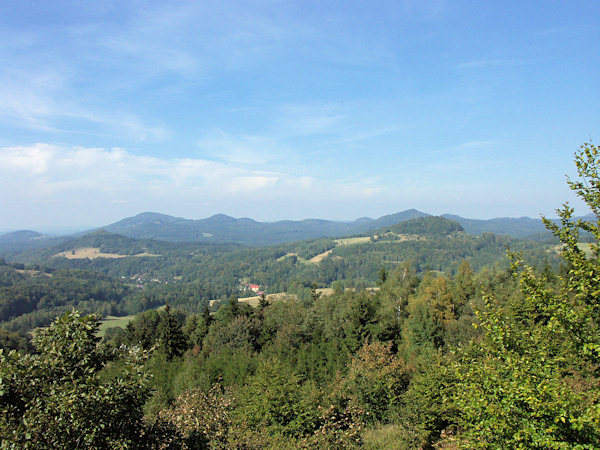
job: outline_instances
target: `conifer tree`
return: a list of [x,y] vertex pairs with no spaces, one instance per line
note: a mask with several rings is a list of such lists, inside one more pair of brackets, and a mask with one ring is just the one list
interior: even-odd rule
[[160,320],[157,329],[158,336],[161,350],[163,351],[168,361],[183,354],[187,346],[186,340],[180,325],[171,311],[168,303],[163,311],[161,311]]

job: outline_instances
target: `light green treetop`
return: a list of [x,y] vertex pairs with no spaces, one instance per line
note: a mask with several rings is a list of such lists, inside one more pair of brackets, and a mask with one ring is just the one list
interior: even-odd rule
[[[458,440],[463,447],[474,448],[597,448],[600,438],[600,385],[599,381],[600,343],[600,273],[598,266],[600,231],[597,218],[600,207],[600,159],[598,146],[584,144],[574,157],[580,179],[568,181],[570,187],[587,205],[596,216],[595,220],[573,219],[574,210],[566,203],[559,211],[560,225],[544,218],[546,225],[562,243],[561,253],[566,267],[557,287],[551,284],[531,267],[524,265],[517,255],[511,255],[511,271],[520,284],[520,296],[503,300],[487,295],[486,306],[479,314],[484,334],[482,341],[459,353],[460,360],[455,367],[458,379],[453,402],[460,414],[457,428]],[[590,232],[594,239],[591,254],[586,255],[579,247],[579,230]]]

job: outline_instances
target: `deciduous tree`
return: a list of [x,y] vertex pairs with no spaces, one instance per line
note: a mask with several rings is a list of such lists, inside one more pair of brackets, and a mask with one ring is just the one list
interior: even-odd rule
[[124,357],[121,363],[122,370],[108,379],[101,376],[101,370],[108,363],[107,357],[98,345],[98,318],[92,315],[81,317],[76,311],[58,318],[48,329],[40,331],[34,342],[39,355],[22,355],[12,351],[5,355],[0,349],[0,437],[3,448],[55,449],[60,448],[150,448],[155,444],[150,441],[150,430],[144,422],[142,407],[149,394],[148,379],[142,368],[140,351],[123,349]]
[[[600,439],[600,384],[599,373],[600,351],[600,269],[598,265],[600,232],[598,220],[600,209],[600,153],[597,146],[586,143],[574,157],[580,179],[567,183],[595,214],[595,220],[573,219],[573,209],[567,203],[559,211],[560,225],[544,219],[546,225],[562,243],[561,253],[568,270],[560,277],[560,288],[556,289],[530,267],[523,264],[516,255],[512,255],[512,272],[520,284],[520,296],[502,300],[492,295],[486,298],[486,308],[479,313],[484,333],[483,341],[462,354],[457,369],[458,382],[454,402],[462,413],[459,417],[460,435],[463,444],[470,447],[509,448],[596,448]],[[589,232],[595,238],[587,255],[581,248],[579,237],[580,229]]]

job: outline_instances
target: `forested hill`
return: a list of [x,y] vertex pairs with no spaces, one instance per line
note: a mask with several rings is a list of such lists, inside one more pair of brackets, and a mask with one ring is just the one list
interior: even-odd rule
[[0,235],[0,250],[5,252],[18,251],[28,249],[47,247],[54,245],[69,239],[65,237],[50,236],[30,230],[21,230]]
[[[319,219],[307,219],[298,221],[286,220],[274,222],[259,222],[249,218],[234,218],[221,213],[205,219],[195,220],[181,218],[150,212],[140,214],[103,227],[106,231],[137,239],[152,239],[179,242],[234,242],[252,246],[262,246],[325,237],[340,237],[346,235],[366,233],[413,219],[432,216],[413,208],[397,213],[383,216],[376,219],[363,217],[350,222],[344,222]],[[546,232],[542,220],[525,217],[517,218],[498,218],[485,220],[471,219],[445,213],[442,217],[459,223],[467,233],[477,235],[486,232],[518,238],[526,238]]]
[[339,237],[345,235],[361,233],[415,218],[429,215],[412,209],[398,213],[381,217],[378,219],[362,218],[352,222],[342,222],[319,219],[308,219],[297,221],[260,222],[247,218],[235,218],[222,214],[199,220],[192,220],[149,212],[140,214],[103,227],[107,231],[138,239],[152,239],[179,242],[234,242],[252,246],[261,246],[324,237]]
[[396,224],[390,228],[390,231],[400,234],[421,235],[429,236],[436,235],[448,236],[453,233],[463,232],[464,228],[457,222],[441,217],[427,217],[425,218],[420,218]]
[[528,238],[535,235],[545,234],[550,237],[552,235],[546,229],[541,219],[535,219],[527,217],[513,218],[497,218],[485,220],[463,218],[459,216],[445,213],[442,217],[455,221],[461,224],[467,233],[478,235],[484,232],[489,232],[506,235],[518,238]]

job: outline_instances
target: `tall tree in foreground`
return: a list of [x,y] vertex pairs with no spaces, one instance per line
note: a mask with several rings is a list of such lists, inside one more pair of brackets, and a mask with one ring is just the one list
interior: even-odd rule
[[108,379],[100,374],[108,360],[97,344],[98,319],[92,315],[81,317],[74,311],[59,318],[47,329],[41,331],[34,341],[38,355],[23,355],[12,351],[7,354],[0,352],[0,439],[2,448],[30,448],[34,449],[61,448],[152,448],[153,444],[149,440],[148,429],[144,423],[142,408],[149,394],[147,379],[143,371],[139,353],[127,350],[118,373]]
[[[512,272],[519,282],[521,295],[510,299],[500,299],[488,296],[485,309],[479,313],[484,333],[483,340],[460,354],[461,360],[456,366],[458,381],[454,402],[461,414],[458,419],[458,441],[468,448],[597,448],[600,438],[600,278],[599,255],[600,227],[598,221],[600,210],[600,153],[597,146],[586,144],[574,155],[579,177],[577,181],[568,180],[569,187],[583,200],[596,216],[594,220],[573,219],[573,209],[567,203],[559,211],[560,225],[544,219],[546,225],[562,243],[561,252],[566,268],[558,287],[549,284],[547,278],[536,274],[532,268],[523,264],[516,255],[512,255]],[[580,229],[588,232],[595,238],[586,251],[579,242]]]
[[187,343],[180,325],[174,315],[171,311],[168,302],[163,311],[160,312],[160,319],[157,328],[158,340],[161,350],[169,361],[178,356],[182,355],[186,349]]

